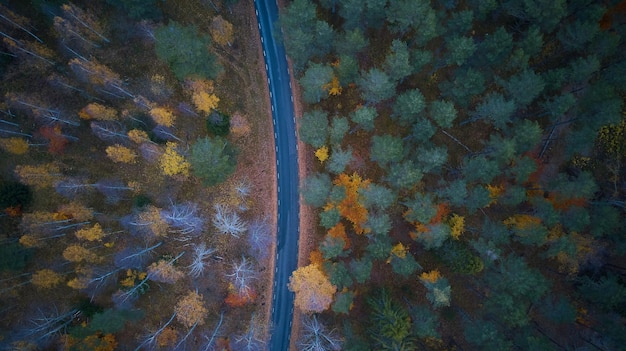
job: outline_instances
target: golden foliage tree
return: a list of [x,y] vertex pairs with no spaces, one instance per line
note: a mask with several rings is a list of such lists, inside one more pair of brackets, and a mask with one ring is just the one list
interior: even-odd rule
[[453,214],[448,221],[448,223],[450,227],[450,231],[451,237],[457,240],[458,240],[460,236],[463,232],[465,227],[465,218],[462,216],[455,214]]
[[329,158],[329,151],[327,146],[325,145],[315,151],[315,155],[320,162],[323,163]]
[[233,25],[222,17],[223,16],[219,15],[213,18],[210,29],[213,40],[220,45],[224,46],[225,45],[231,46],[234,36]]
[[29,143],[25,139],[17,137],[13,137],[9,138],[4,138],[0,139],[0,148],[12,154],[18,155],[22,155],[28,152],[29,148]]
[[101,261],[101,258],[96,254],[92,252],[88,249],[80,245],[75,244],[67,247],[63,252],[63,257],[67,260],[71,262],[75,262],[77,263],[82,262],[93,263],[97,263]]
[[35,286],[43,288],[50,288],[54,287],[62,282],[62,276],[54,271],[50,269],[42,269],[32,274],[31,281]]
[[83,222],[88,221],[93,218],[93,211],[82,204],[78,202],[74,201],[67,204],[62,205],[57,211],[59,215],[69,219],[70,218],[75,220],[78,222]]
[[53,186],[60,178],[61,174],[59,166],[54,163],[45,163],[47,164],[31,165],[17,165],[14,172],[21,182],[27,185],[40,189]]
[[113,121],[118,119],[118,113],[115,109],[102,105],[98,103],[91,103],[80,110],[78,114],[81,119],[92,120],[92,119],[97,120]]
[[145,131],[137,129],[131,129],[127,134],[130,140],[138,144],[149,141],[150,140],[148,135]]
[[117,144],[113,145],[107,147],[106,150],[107,156],[114,162],[118,163],[133,164],[137,162],[137,154],[133,150],[121,145]]
[[147,272],[151,280],[161,282],[168,283],[172,284],[184,277],[184,273],[174,266],[172,263],[165,260],[160,260],[153,263],[147,268]]
[[149,112],[150,116],[151,116],[155,123],[167,127],[171,127],[174,125],[176,117],[175,116],[170,109],[163,107],[153,107]]
[[207,308],[204,305],[202,296],[196,292],[191,291],[177,302],[175,309],[176,313],[176,318],[180,323],[188,328],[190,328],[197,324],[198,325],[204,325],[204,319],[208,312]]
[[346,250],[350,248],[351,242],[347,235],[347,233],[345,227],[343,223],[339,222],[338,224],[333,227],[328,231],[328,235],[334,238],[341,238],[344,242],[344,248],[342,249]]
[[423,272],[420,276],[420,280],[430,283],[434,283],[441,278],[441,273],[437,270],[433,270],[429,272]]
[[368,187],[371,181],[367,180],[364,180],[356,173],[349,175],[342,173],[333,181],[333,184],[345,187],[345,198],[337,204],[328,204],[326,209],[336,207],[341,215],[353,224],[354,231],[358,234],[364,234],[369,232],[369,229],[363,227],[368,217],[368,211],[362,203],[358,193],[359,189],[363,189]]
[[185,86],[191,93],[193,103],[197,110],[201,112],[208,113],[217,108],[218,104],[220,100],[214,93],[214,89],[213,82],[209,80],[201,79],[187,79],[185,82]]
[[295,299],[294,304],[304,312],[309,313],[314,313],[321,312],[329,308],[333,301],[333,297],[337,290],[337,287],[331,283],[327,276],[322,272],[318,265],[311,264],[300,268],[293,272],[290,278],[288,288],[295,293]]
[[333,76],[331,81],[325,85],[324,86],[323,88],[328,91],[329,96],[337,96],[341,95],[342,91],[342,86],[341,88],[340,82],[337,76]]
[[101,241],[105,234],[105,233],[99,223],[95,223],[92,227],[88,228],[83,228],[75,232],[75,236],[80,240],[95,241]]
[[165,152],[161,155],[160,160],[160,165],[162,170],[164,174],[170,176],[181,175],[185,177],[189,176],[190,168],[190,164],[185,158],[185,157],[178,152],[178,145],[173,142],[167,142],[166,145]]

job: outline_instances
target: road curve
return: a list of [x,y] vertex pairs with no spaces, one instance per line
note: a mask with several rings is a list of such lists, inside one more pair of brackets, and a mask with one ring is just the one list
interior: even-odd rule
[[278,18],[278,7],[275,0],[254,0],[255,8],[259,31],[262,43],[269,88],[276,146],[278,203],[278,216],[276,260],[272,304],[272,333],[269,345],[269,351],[287,351],[289,348],[293,310],[294,294],[287,289],[289,276],[297,266],[299,230],[299,212],[297,143],[294,111],[290,77],[285,50],[280,39],[280,33],[274,33],[274,25]]

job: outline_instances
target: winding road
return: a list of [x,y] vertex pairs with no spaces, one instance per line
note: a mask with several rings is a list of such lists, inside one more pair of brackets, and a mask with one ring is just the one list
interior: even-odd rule
[[274,25],[278,18],[278,7],[275,0],[254,0],[255,8],[260,35],[262,43],[270,96],[276,149],[278,202],[278,216],[277,243],[272,304],[272,334],[268,350],[275,351],[287,351],[289,348],[293,310],[294,294],[287,289],[288,278],[297,265],[299,230],[299,209],[297,144],[294,109],[289,70],[284,47],[279,40],[275,40]]

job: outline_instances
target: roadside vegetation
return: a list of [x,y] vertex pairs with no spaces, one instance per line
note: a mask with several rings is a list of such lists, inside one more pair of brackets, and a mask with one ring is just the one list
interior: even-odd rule
[[310,248],[308,263],[292,273],[290,286],[302,319],[296,343],[299,350],[618,350],[625,344],[626,293],[625,178],[625,44],[626,14],[624,1],[547,1],[293,0],[279,14],[285,45],[302,91],[305,112],[299,118],[299,136],[315,156],[313,170],[302,182],[301,195],[317,216],[316,247]]
[[273,146],[263,143],[271,133],[263,89],[265,82],[260,77],[256,26],[249,26],[251,6],[233,1],[126,1],[10,1],[0,4],[1,72],[0,91],[0,227],[0,350],[62,349],[67,350],[262,350],[269,335],[267,309],[271,284],[270,258],[273,248],[274,222],[265,200],[272,195],[272,162],[258,157],[260,150],[273,156]]

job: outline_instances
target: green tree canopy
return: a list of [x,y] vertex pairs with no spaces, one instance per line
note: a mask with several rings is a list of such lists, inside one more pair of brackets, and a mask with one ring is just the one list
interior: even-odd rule
[[210,37],[199,33],[196,27],[192,26],[184,26],[172,20],[167,26],[162,26],[156,29],[154,33],[155,39],[155,50],[158,58],[168,64],[177,78],[181,81],[190,76],[195,76],[200,78],[215,79],[222,70],[214,55],[209,52],[209,47],[211,43]]
[[299,135],[302,141],[316,148],[320,148],[326,144],[328,136],[329,122],[327,113],[321,110],[314,110],[305,112],[300,120]]
[[221,137],[204,137],[196,140],[191,147],[191,152],[189,159],[194,175],[201,179],[205,185],[212,186],[222,182],[228,178],[235,170],[237,163],[238,150],[227,140]]

